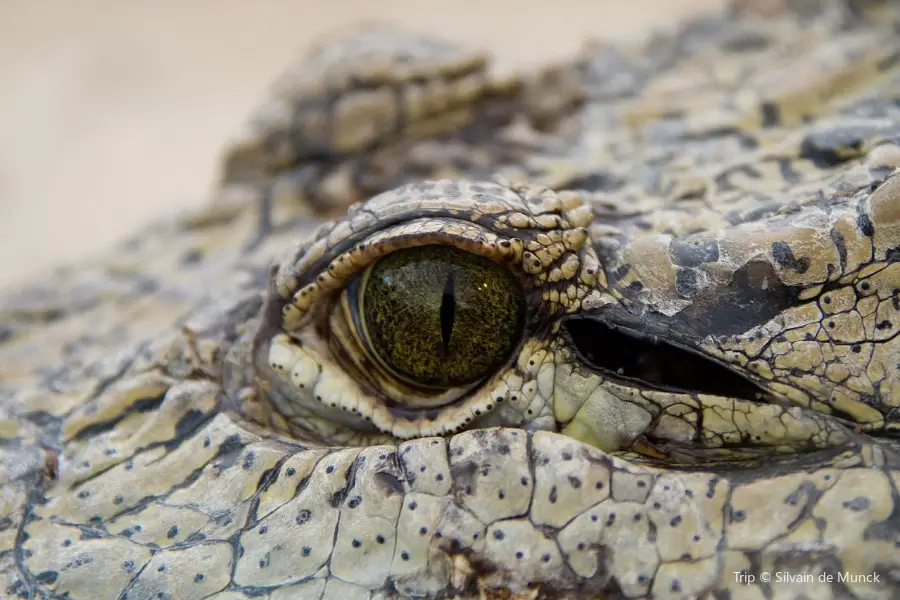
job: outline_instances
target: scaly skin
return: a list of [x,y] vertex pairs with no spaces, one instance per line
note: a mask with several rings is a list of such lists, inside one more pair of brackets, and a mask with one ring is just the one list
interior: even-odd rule
[[[220,198],[203,211],[150,226],[107,256],[66,269],[0,300],[0,595],[12,598],[124,599],[651,598],[895,598],[900,596],[900,76],[896,4],[822,2],[815,18],[781,9],[759,21],[751,2],[636,49],[590,47],[573,64],[509,82],[499,103],[472,102],[464,126],[450,118],[423,133],[398,125],[360,143],[291,130],[292,148],[262,143],[286,125],[254,130],[229,152]],[[356,277],[384,254],[425,245],[443,245],[485,256],[513,274],[525,297],[526,321],[511,358],[471,388],[450,390],[444,401],[384,374],[361,346],[343,307]],[[312,116],[296,97],[315,97],[318,79],[302,70],[282,106],[294,124]],[[368,79],[333,77],[330,97],[350,98],[361,87],[408,82],[390,68]],[[359,55],[333,46],[341,72],[376,73]],[[372,195],[340,219],[320,225],[311,215]],[[335,173],[351,174],[341,194],[323,194]],[[582,85],[580,94],[545,89],[548,79]],[[306,169],[302,186],[270,194],[298,170]],[[312,104],[344,130],[335,103]],[[280,225],[260,232],[260,212]],[[421,77],[441,80],[432,63]]]

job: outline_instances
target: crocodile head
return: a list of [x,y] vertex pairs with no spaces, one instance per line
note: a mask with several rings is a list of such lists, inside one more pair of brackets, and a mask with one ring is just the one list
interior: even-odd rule
[[[308,64],[330,66],[276,88],[276,112],[226,159],[227,186],[261,185],[269,208],[295,215],[300,196],[314,206],[298,224],[259,231],[258,213],[239,203],[151,225],[113,252],[0,297],[0,593],[13,598],[125,599],[668,598],[896,598],[900,587],[900,129],[897,38],[888,2],[821,2],[798,2],[793,16],[757,22],[750,3],[629,50],[596,46],[556,78],[492,86],[478,56],[425,40],[380,54],[372,36],[351,47],[349,69],[336,69],[326,48]],[[547,81],[582,81],[588,103],[571,117],[569,105]],[[309,213],[358,201],[345,216],[317,227]],[[561,128],[521,135],[523,117]],[[409,113],[424,96],[435,113]],[[290,202],[272,202],[280,184]],[[810,5],[838,7],[823,17]]]

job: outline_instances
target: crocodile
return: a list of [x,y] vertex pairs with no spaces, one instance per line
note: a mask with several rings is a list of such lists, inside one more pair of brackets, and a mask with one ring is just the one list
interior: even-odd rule
[[900,597],[900,15],[896,3],[875,0],[734,1],[724,12],[687,22],[635,45],[592,43],[569,62],[511,76],[492,73],[487,55],[416,34],[375,28],[326,42],[288,71],[223,157],[223,180],[208,205],[149,225],[106,254],[61,268],[0,298],[0,596],[33,599],[458,599],[775,598],[891,599]]

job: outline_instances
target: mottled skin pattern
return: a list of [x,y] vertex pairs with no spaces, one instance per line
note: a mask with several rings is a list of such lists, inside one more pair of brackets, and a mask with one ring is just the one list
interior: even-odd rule
[[[736,3],[729,14],[697,22],[636,48],[592,46],[571,65],[497,85],[476,56],[393,37],[381,64],[353,45],[327,47],[274,93],[283,120],[258,120],[229,154],[218,200],[200,212],[153,225],[105,256],[67,268],[0,299],[0,592],[3,598],[129,599],[648,598],[890,599],[900,597],[900,46],[895,3],[823,1]],[[339,307],[349,281],[392,250],[435,243],[488,257],[516,276],[526,298],[527,319],[511,359],[474,387],[429,396],[374,369]],[[375,103],[335,116],[357,91],[376,95],[384,84],[404,118],[388,125]],[[431,127],[412,128],[414,87],[432,89]],[[336,221],[320,224],[313,216],[370,196]],[[453,73],[478,80],[450,103]]]

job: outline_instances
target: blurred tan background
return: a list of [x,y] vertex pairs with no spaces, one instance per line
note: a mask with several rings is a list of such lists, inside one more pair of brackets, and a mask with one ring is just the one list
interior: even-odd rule
[[260,99],[270,81],[315,39],[364,19],[390,21],[494,51],[502,68],[509,69],[571,55],[590,37],[627,40],[643,36],[652,28],[669,27],[684,15],[721,7],[724,0],[423,0],[416,1],[370,0],[79,0],[73,3],[56,0],[0,0],[0,288],[20,283],[58,263],[73,261],[129,234],[149,220],[206,200],[216,176],[219,150]]

